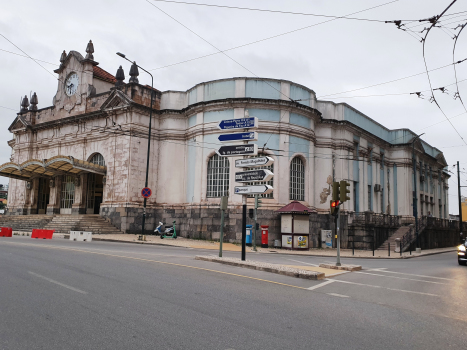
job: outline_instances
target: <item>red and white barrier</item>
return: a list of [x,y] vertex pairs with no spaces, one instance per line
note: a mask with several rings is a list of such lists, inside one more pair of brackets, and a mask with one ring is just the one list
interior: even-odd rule
[[42,239],[52,239],[53,234],[55,230],[34,229],[33,229],[32,233],[31,238]]
[[10,227],[1,227],[0,236],[1,237],[12,237],[12,228]]

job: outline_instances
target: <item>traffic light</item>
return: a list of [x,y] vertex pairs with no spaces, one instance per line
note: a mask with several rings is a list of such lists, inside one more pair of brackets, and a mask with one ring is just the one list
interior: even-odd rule
[[339,182],[333,182],[332,185],[332,201],[338,201],[340,197],[340,186]]
[[255,207],[256,209],[262,206],[262,200],[260,199],[258,195],[256,195],[255,198]]
[[254,210],[253,208],[249,208],[249,218],[252,219],[254,218]]
[[337,215],[339,204],[339,200],[331,200],[330,203],[330,209],[331,215]]
[[340,182],[340,198],[339,198],[341,203],[346,202],[344,201],[350,200],[348,193],[350,193],[350,188],[349,190],[350,184],[350,183],[344,180],[343,180],[341,181]]

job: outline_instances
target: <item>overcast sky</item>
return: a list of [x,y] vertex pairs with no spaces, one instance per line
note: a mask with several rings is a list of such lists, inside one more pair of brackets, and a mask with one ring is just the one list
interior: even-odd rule
[[[230,77],[247,76],[287,79],[311,88],[323,99],[347,103],[390,129],[407,128],[419,133],[425,132],[422,139],[443,151],[451,171],[457,172],[452,166],[459,160],[462,168],[467,169],[466,145],[435,104],[408,93],[431,89],[426,74],[370,88],[366,87],[424,72],[425,68],[422,53],[422,44],[411,34],[398,29],[394,24],[331,18],[188,5],[149,0],[76,1],[54,0],[41,1],[22,0],[3,2],[0,17],[0,33],[33,58],[44,61],[39,63],[51,72],[58,67],[61,51],[77,50],[84,55],[87,42],[92,39],[95,49],[94,57],[101,67],[113,74],[121,64],[128,79],[129,63],[114,54],[119,51],[147,69],[153,69],[155,87],[160,90],[186,90],[200,82]],[[192,2],[295,12],[341,16],[359,12],[351,17],[379,20],[415,20],[428,18],[441,13],[452,0],[311,0],[204,0],[186,0]],[[0,35],[0,74],[1,80],[0,107],[0,164],[9,161],[11,150],[6,143],[12,136],[7,130],[19,110],[20,97],[37,91],[40,108],[50,106],[57,89],[57,80],[28,57]],[[453,98],[456,88],[454,70],[452,66],[430,72],[433,88],[447,86],[449,95],[436,91],[435,95],[442,109],[460,134],[467,141],[467,114],[461,103]],[[453,63],[454,30],[434,28],[427,37],[425,53],[429,70]],[[446,14],[445,24],[449,29],[467,21],[467,13],[453,14],[467,10],[467,1],[458,0]],[[218,48],[224,50],[306,27],[302,30],[229,51],[229,55],[241,66],[221,53],[180,64],[176,63],[215,53],[216,49],[181,25],[175,19]],[[467,58],[467,28],[458,39],[455,61]],[[450,179],[450,213],[457,214],[457,174]],[[467,61],[456,66],[458,81],[467,79]],[[467,81],[458,83],[460,94],[467,106]],[[428,24],[413,22],[406,25],[420,31]],[[140,72],[140,84],[150,84],[150,77]],[[467,170],[462,169],[461,182],[467,186]],[[340,94],[336,94],[360,88],[366,89]],[[5,184],[8,179],[0,178]]]

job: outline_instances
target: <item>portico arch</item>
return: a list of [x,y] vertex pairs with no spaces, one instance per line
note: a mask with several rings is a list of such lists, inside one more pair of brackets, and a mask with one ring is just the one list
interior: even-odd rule
[[[100,210],[100,206],[103,201],[104,191],[104,176],[99,174],[89,173],[87,176],[86,211],[87,214],[99,214]],[[97,152],[90,155],[88,159],[88,163],[96,164],[101,166],[105,166],[105,160],[102,154]]]

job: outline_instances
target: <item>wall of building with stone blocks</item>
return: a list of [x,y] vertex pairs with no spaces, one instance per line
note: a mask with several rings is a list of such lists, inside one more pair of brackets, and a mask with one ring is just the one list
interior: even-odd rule
[[[179,236],[195,239],[202,239],[218,241],[220,237],[221,212],[218,206],[205,207],[194,206],[187,208],[179,207],[151,208],[147,209],[145,229],[145,234],[151,234],[160,221],[170,226],[175,219],[176,229]],[[112,224],[126,233],[133,234],[141,234],[143,208],[128,207],[126,208],[106,207],[101,209],[101,215],[108,218]],[[242,207],[236,207],[226,210],[224,220],[224,241],[241,243],[242,229]],[[258,210],[258,224],[269,226],[269,246],[273,246],[274,240],[281,239],[281,221],[280,214],[272,210]],[[309,215],[310,231],[310,247],[320,247],[321,229],[327,230],[331,229],[331,222],[330,215],[313,213]],[[257,232],[257,244],[261,244],[261,233]],[[254,220],[247,218],[247,224],[254,224]]]

